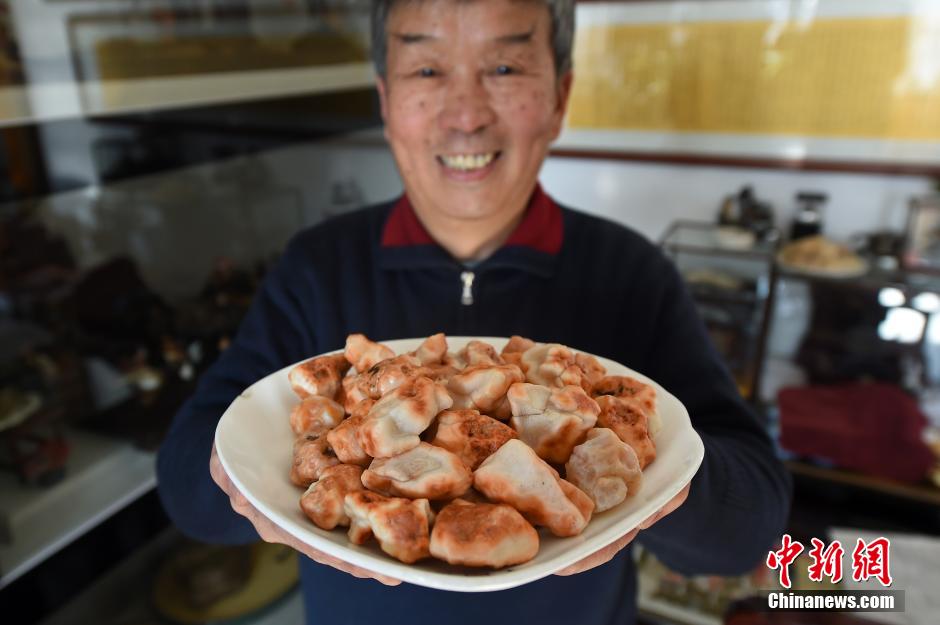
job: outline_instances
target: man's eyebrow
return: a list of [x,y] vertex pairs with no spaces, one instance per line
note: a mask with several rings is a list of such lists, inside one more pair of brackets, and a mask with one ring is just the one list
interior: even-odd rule
[[520,44],[529,43],[533,37],[535,28],[534,27],[526,32],[514,33],[500,36],[495,38],[495,43],[508,44]]
[[[403,44],[425,43],[439,40],[439,37],[432,35],[420,33],[398,32],[392,33],[392,37]],[[503,35],[494,38],[495,42],[501,44],[521,44],[528,43],[532,40],[534,33],[534,27],[528,31]]]
[[401,43],[405,44],[422,43],[433,41],[435,41],[439,38],[432,35],[418,33],[409,33],[406,32],[402,33],[393,33],[392,36]]

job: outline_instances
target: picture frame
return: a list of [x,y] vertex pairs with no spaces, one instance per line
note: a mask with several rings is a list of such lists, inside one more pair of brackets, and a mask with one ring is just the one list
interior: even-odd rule
[[902,258],[904,268],[910,270],[940,274],[940,192],[930,195],[913,197],[910,202]]
[[[755,168],[935,176],[940,175],[940,83],[926,83],[910,70],[933,53],[916,42],[927,16],[917,0],[819,0],[810,4],[779,3],[772,0],[602,0],[578,3],[574,56],[575,75],[564,130],[552,150],[554,156]],[[911,58],[897,52],[910,49]]]

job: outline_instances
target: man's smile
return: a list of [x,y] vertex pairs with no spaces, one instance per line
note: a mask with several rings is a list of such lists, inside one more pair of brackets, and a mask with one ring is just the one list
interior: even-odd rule
[[463,172],[468,172],[483,169],[495,160],[501,153],[497,151],[495,152],[469,153],[463,153],[438,156],[438,160],[447,168]]

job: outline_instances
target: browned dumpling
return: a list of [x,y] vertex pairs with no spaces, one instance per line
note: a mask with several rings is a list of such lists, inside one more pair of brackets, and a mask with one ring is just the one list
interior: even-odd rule
[[651,436],[655,436],[661,428],[661,421],[658,413],[656,399],[656,391],[654,387],[629,376],[607,376],[602,378],[593,385],[591,392],[592,397],[597,398],[604,395],[611,395],[622,398],[634,399],[646,413]]
[[612,430],[605,428],[595,428],[588,432],[585,442],[575,447],[566,465],[566,479],[583,491],[595,502],[595,514],[612,508],[637,492],[642,482],[642,475],[639,461],[632,447],[620,440]]
[[368,489],[390,496],[400,496],[415,499],[423,498],[431,500],[451,499],[460,496],[468,490],[472,483],[472,474],[465,464],[453,453],[445,449],[421,442],[418,446],[401,454],[388,458],[375,459],[361,477],[362,483]]
[[538,534],[529,522],[524,519],[520,513],[510,506],[504,504],[472,503],[457,498],[442,510],[436,517],[430,540],[430,553],[434,557],[456,565],[500,568],[529,561],[537,554],[539,546]]
[[561,464],[567,461],[573,448],[581,441],[588,430],[594,426],[600,409],[595,401],[588,396],[581,387],[548,388],[544,386],[525,383],[510,386],[507,396],[512,408],[511,426],[519,433],[519,438],[535,450],[538,456],[550,462]]
[[506,442],[499,450],[484,461],[474,473],[474,487],[494,502],[505,503],[515,508],[533,524],[547,527],[556,536],[564,537],[577,535],[585,528],[590,519],[594,504],[588,496],[570,483],[560,478],[555,470],[538,456],[529,446],[516,438]]
[[341,462],[365,467],[369,465],[373,458],[363,451],[358,439],[358,430],[366,419],[369,411],[375,403],[371,398],[362,401],[353,408],[351,415],[337,426],[328,432],[327,436],[329,444],[336,456]]
[[337,426],[345,418],[345,411],[342,405],[326,397],[314,395],[304,399],[292,411],[290,417],[290,425],[294,433],[298,435],[311,430],[328,429]]
[[610,395],[602,395],[596,400],[601,410],[597,420],[597,426],[610,429],[624,442],[632,447],[639,459],[641,468],[648,466],[656,458],[656,447],[650,436],[647,415],[640,403],[628,397],[621,398]]
[[524,377],[519,367],[512,365],[471,365],[450,378],[447,387],[454,401],[453,407],[458,409],[471,408],[498,419],[507,420],[511,415],[511,409],[506,394],[512,384],[524,381]]
[[355,544],[364,544],[371,536],[375,536],[384,552],[405,563],[412,563],[429,556],[430,528],[433,521],[433,514],[427,499],[414,500],[399,498],[389,498],[379,494],[366,491],[360,491],[345,495],[344,509],[350,520],[349,539]]
[[344,503],[346,494],[363,490],[363,486],[360,479],[362,468],[357,466],[346,464],[339,464],[328,468],[323,471],[319,480],[311,484],[301,498],[300,505],[303,511],[309,519],[319,527],[325,530],[331,530],[338,526],[347,526],[351,523],[345,512]]
[[505,364],[504,362],[493,346],[485,342],[477,340],[471,340],[467,344],[458,354],[459,358],[468,366],[481,365],[500,365]]
[[359,373],[369,370],[376,364],[381,361],[395,356],[394,352],[386,346],[372,341],[362,334],[350,334],[347,338],[345,349],[345,357]]
[[292,368],[288,374],[289,383],[296,394],[302,399],[311,396],[320,396],[335,399],[340,389],[342,379],[350,367],[350,363],[342,353],[317,357],[302,363]]
[[511,438],[517,438],[517,433],[510,427],[473,409],[463,409],[459,410],[445,410],[438,415],[436,422],[437,428],[434,437],[430,440],[431,444],[447,449],[457,455],[466,466],[474,470],[488,457]]
[[447,343],[445,335],[442,332],[428,337],[413,353],[422,365],[441,364],[443,359],[447,353]]
[[327,437],[328,430],[324,428],[306,432],[296,437],[293,450],[293,459],[290,478],[294,484],[305,488],[318,479],[324,470],[341,463],[329,445]]
[[428,427],[435,416],[441,411],[451,407],[452,399],[444,387],[425,377],[419,377],[407,382],[382,398],[373,406],[358,431],[358,441],[364,452],[375,458],[385,458],[397,455],[418,446],[420,440],[418,435]]

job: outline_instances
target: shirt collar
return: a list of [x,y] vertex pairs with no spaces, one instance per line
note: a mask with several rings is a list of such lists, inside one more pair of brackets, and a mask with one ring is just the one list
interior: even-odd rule
[[[562,247],[564,230],[562,210],[537,184],[522,219],[501,248],[491,256],[480,263],[479,268],[505,266],[528,270],[543,275],[551,275],[555,259]],[[433,240],[416,215],[406,195],[402,195],[393,205],[384,224],[379,251],[380,264],[385,268],[402,269],[432,266],[456,267],[458,263]]]

